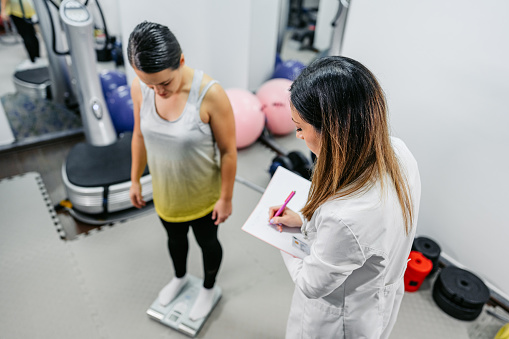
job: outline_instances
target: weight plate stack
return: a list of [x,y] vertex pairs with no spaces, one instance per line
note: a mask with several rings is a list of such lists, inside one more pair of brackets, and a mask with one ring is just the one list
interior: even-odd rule
[[455,318],[461,320],[475,320],[480,314],[484,305],[488,300],[490,296],[490,292],[486,285],[475,275],[465,270],[451,266],[441,270],[434,284],[432,296],[437,305],[446,313]]
[[430,275],[437,271],[438,267],[438,261],[440,256],[441,250],[440,246],[436,242],[431,239],[424,237],[415,238],[412,247],[412,251],[420,252],[427,258],[432,261],[433,265]]

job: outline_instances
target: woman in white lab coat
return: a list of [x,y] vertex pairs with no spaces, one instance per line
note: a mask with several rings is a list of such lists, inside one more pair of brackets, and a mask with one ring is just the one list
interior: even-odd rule
[[296,285],[287,325],[286,338],[387,338],[395,322],[404,291],[403,278],[415,233],[420,199],[420,179],[417,163],[402,140],[389,136],[385,96],[373,74],[356,60],[337,56],[317,59],[291,85],[292,118],[297,128],[296,136],[305,141],[309,149],[317,156],[307,203],[301,211],[302,216],[287,208],[280,217],[273,217],[279,206],[269,209],[271,223],[300,228],[310,245],[310,254],[302,260],[282,252],[283,258],[291,276]]

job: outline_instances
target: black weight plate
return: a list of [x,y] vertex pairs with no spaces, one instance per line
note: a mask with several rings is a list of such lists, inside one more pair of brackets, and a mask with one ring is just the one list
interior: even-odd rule
[[438,244],[432,240],[428,238],[424,237],[419,237],[414,240],[413,244],[412,249],[413,250],[420,252],[426,257],[431,260],[436,259],[440,256],[441,250]]
[[430,239],[425,237],[419,237],[415,238],[412,246],[412,251],[417,251],[423,254],[424,256],[432,261],[433,265],[432,271],[429,273],[434,273],[438,268],[438,261],[441,253],[441,249],[437,243]]
[[451,301],[455,304],[467,308],[475,308],[482,307],[488,300],[490,296],[490,292],[486,285],[475,275],[465,270],[452,266],[442,269],[435,282],[436,287],[444,297]]
[[453,302],[446,296],[442,293],[440,288],[435,284],[432,295],[433,298],[436,303],[444,312],[453,317],[460,320],[474,320],[479,316],[482,311],[482,307],[472,308],[466,308],[458,305]]

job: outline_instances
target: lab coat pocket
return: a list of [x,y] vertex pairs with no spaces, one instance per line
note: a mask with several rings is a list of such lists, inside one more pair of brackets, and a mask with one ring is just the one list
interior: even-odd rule
[[303,338],[343,338],[344,316],[343,308],[333,306],[322,299],[307,299],[304,306],[303,329]]
[[399,303],[401,302],[400,295],[398,292],[403,285],[403,276],[394,283],[384,286],[379,292],[379,313],[382,318],[382,329],[385,329],[389,323],[391,319],[392,314],[395,307],[399,308]]

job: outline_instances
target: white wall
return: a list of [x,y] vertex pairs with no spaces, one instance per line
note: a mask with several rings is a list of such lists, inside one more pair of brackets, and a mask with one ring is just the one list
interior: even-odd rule
[[280,20],[280,1],[268,0],[255,0],[251,2],[250,18],[251,22],[250,26],[249,45],[249,70],[250,70],[247,89],[254,91],[263,83],[272,77],[274,69],[275,61],[275,57],[277,49],[277,43]]
[[[202,69],[214,78],[220,81],[224,88],[235,87],[252,90],[256,89],[272,73],[274,64],[277,40],[277,32],[279,1],[269,0],[252,0],[248,1],[228,0],[195,0],[191,1],[149,0],[140,1],[136,0],[122,0],[120,6],[120,21],[124,50],[126,49],[129,34],[136,25],[144,20],[157,22],[168,26],[179,40],[188,65],[194,68]],[[126,68],[129,80],[134,79],[134,73],[128,64]],[[256,42],[252,37],[256,31]]]
[[[112,36],[120,37],[121,32],[120,25],[119,2],[123,0],[99,0],[99,3],[103,12],[108,30],[108,33]],[[94,7],[96,2],[93,0],[89,0],[89,6]]]
[[472,1],[459,0],[439,1],[382,0],[378,1],[352,0],[345,36],[343,54],[362,62],[377,75],[387,94],[391,116],[393,134],[402,138],[413,152],[420,166],[422,185],[421,213],[419,217],[418,234],[429,237],[437,241],[446,257],[478,275],[505,297],[509,296],[509,272],[507,262],[509,243],[509,223],[507,219],[509,182],[506,178],[509,172],[508,144],[509,111],[507,99],[509,95],[509,19],[509,2],[500,0]]

